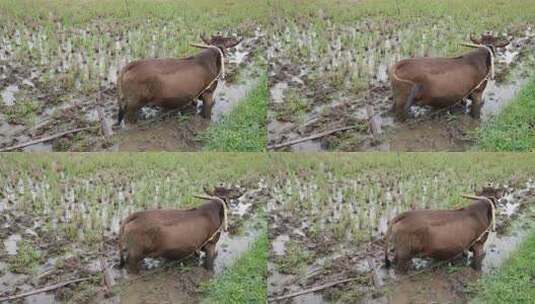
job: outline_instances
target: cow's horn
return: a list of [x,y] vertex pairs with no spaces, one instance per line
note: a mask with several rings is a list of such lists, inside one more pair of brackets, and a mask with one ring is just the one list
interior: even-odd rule
[[199,48],[210,48],[210,46],[201,44],[192,43],[191,45],[190,43],[191,46]]

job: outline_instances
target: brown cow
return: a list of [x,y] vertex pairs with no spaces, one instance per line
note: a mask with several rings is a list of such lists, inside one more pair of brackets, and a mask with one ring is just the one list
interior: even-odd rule
[[128,270],[135,273],[139,272],[139,263],[146,257],[161,257],[174,260],[184,258],[198,251],[203,251],[207,254],[205,267],[211,271],[216,253],[216,246],[225,221],[227,204],[226,200],[216,197],[207,197],[208,201],[199,207],[186,210],[168,209],[162,209],[142,211],[130,215],[122,222],[119,234],[119,253],[122,267],[126,262]]
[[486,187],[479,196],[471,197],[475,201],[467,207],[454,210],[416,210],[404,212],[391,220],[385,236],[385,245],[384,250],[386,267],[390,266],[390,260],[388,259],[389,241],[392,241],[398,270],[403,273],[407,271],[412,257],[429,257],[441,260],[450,260],[456,258],[466,250],[472,251],[474,255],[472,266],[475,270],[480,270],[484,252],[483,247],[488,235],[487,229],[492,225],[497,200],[501,197],[501,191]]
[[471,111],[471,116],[476,119],[480,118],[481,101],[483,92],[487,84],[486,78],[490,72],[492,61],[496,48],[504,47],[510,43],[506,40],[499,40],[491,35],[482,35],[479,40],[470,37],[474,43],[482,46],[471,52],[455,58],[430,58],[426,57],[406,59],[400,61],[390,68],[389,75],[392,86],[394,101],[393,109],[399,119],[405,120],[409,109],[413,105],[439,107],[447,107],[452,106],[463,99],[468,97],[472,100]]
[[120,125],[126,114],[126,122],[136,122],[138,110],[147,105],[154,105],[169,109],[182,108],[192,104],[199,97],[203,102],[201,116],[210,120],[212,108],[214,103],[213,94],[217,86],[217,79],[220,75],[224,66],[223,57],[227,49],[235,46],[242,41],[235,38],[227,38],[219,36],[214,36],[209,40],[201,35],[201,39],[209,46],[193,56],[180,59],[145,59],[132,62],[122,69],[118,78],[118,104],[119,108],[117,125]]

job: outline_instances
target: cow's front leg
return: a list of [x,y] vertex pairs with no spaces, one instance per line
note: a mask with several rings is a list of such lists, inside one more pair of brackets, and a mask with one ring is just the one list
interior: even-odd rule
[[483,103],[482,100],[484,88],[486,84],[483,84],[481,88],[473,93],[471,95],[472,104],[471,105],[471,115],[474,119],[478,119],[480,118],[481,108]]
[[471,267],[477,271],[481,271],[482,265],[482,261],[485,256],[484,247],[483,243],[478,243],[473,246],[472,250],[474,255],[472,264]]
[[214,99],[213,92],[211,91],[203,93],[201,97],[203,103],[202,107],[201,116],[206,119],[211,119],[212,109],[215,102],[214,103]]
[[212,271],[214,268],[214,262],[216,255],[216,243],[209,242],[206,246],[205,244],[204,250],[206,254],[206,259],[205,268],[210,271]]

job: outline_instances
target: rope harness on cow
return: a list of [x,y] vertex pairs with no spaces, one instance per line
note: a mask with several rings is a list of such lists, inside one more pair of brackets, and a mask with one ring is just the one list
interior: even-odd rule
[[217,50],[220,57],[221,67],[216,77],[202,90],[201,91],[193,100],[196,100],[211,87],[214,83],[220,79],[224,79],[225,77],[225,71],[224,54],[222,50],[218,47],[214,45],[193,44],[191,44],[192,46],[200,48],[204,48],[208,49],[209,48]]
[[221,230],[226,231],[228,231],[228,218],[227,214],[228,212],[226,204],[221,198],[213,196],[197,195],[193,195],[193,197],[201,199],[214,200],[220,202],[223,208],[223,218],[222,222],[218,228],[202,245],[197,248],[194,252],[197,252],[202,249],[205,245],[213,240],[217,234],[221,232]]
[[466,97],[467,98],[473,93],[477,90],[488,80],[492,80],[495,78],[494,55],[493,51],[488,46],[480,44],[465,43],[461,43],[461,45],[471,47],[480,48],[484,48],[489,52],[491,59],[491,65],[490,69],[483,79],[471,90],[470,89],[469,93],[464,96],[461,100],[466,101]]
[[481,196],[476,196],[464,194],[461,194],[461,197],[474,200],[484,200],[488,202],[490,204],[491,208],[491,221],[488,226],[486,230],[482,232],[482,233],[478,238],[474,240],[468,248],[472,247],[475,243],[479,242],[483,236],[487,233],[491,234],[490,233],[491,231],[495,231],[496,227],[496,208],[492,200],[487,197]]

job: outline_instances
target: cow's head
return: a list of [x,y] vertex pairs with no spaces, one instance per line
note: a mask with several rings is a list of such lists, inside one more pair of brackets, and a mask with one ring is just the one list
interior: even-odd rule
[[470,35],[470,39],[474,44],[483,45],[484,45],[488,47],[495,53],[496,49],[505,47],[511,42],[505,38],[499,38],[494,36],[490,34],[482,34],[480,38],[479,39],[475,38],[472,34]]
[[211,190],[204,188],[204,192],[210,196],[217,197],[221,199],[225,202],[227,206],[231,200],[236,199],[242,196],[244,194],[237,188],[228,188],[219,186],[215,186],[213,190]]
[[485,186],[481,191],[477,192],[476,193],[477,196],[481,196],[489,198],[494,204],[496,207],[497,202],[505,195],[505,189],[503,188],[496,188],[488,186]]
[[234,37],[225,37],[217,35],[216,36],[212,36],[210,39],[205,36],[201,33],[200,37],[203,42],[208,45],[218,47],[225,54],[225,50],[234,47],[240,43],[242,42],[243,38],[239,39]]

